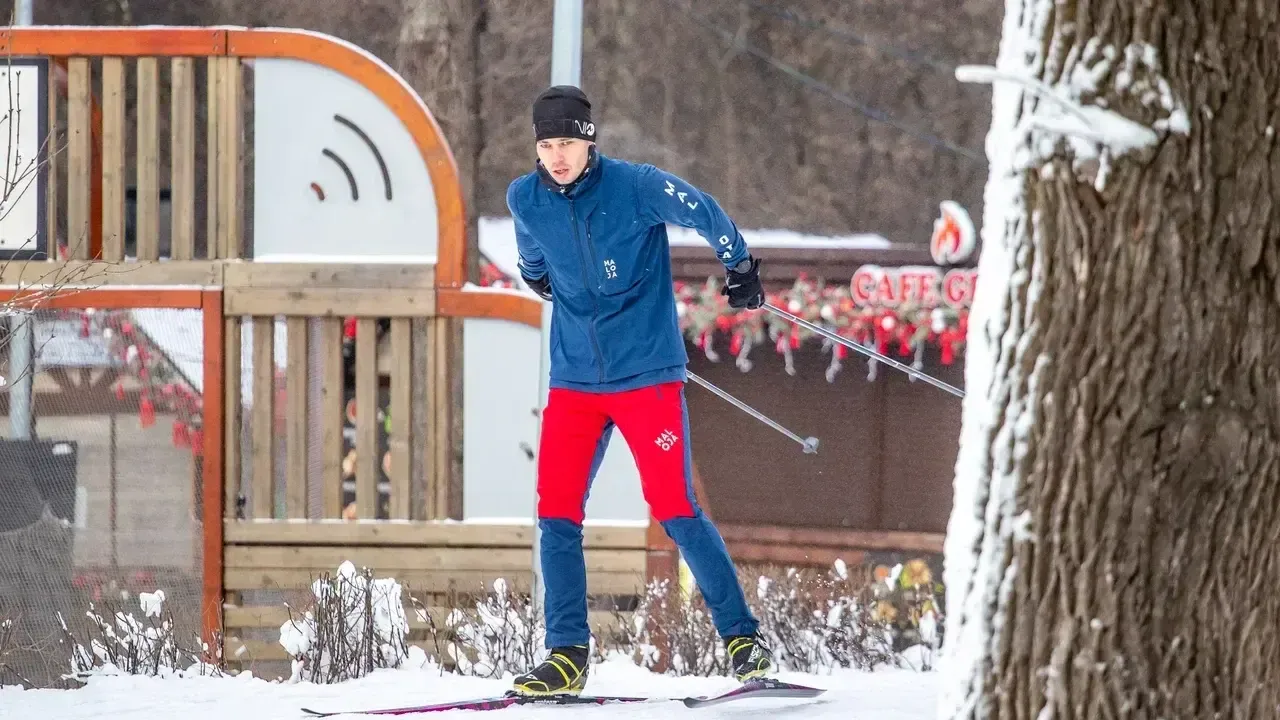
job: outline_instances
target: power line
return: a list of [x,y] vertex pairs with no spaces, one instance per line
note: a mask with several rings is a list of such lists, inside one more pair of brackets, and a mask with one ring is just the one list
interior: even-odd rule
[[971,148],[961,146],[922,130],[916,129],[897,120],[885,112],[870,106],[840,91],[795,67],[781,61],[759,48],[738,40],[735,35],[710,23],[690,10],[679,5],[673,0],[666,0],[668,4],[685,13],[697,24],[718,35],[729,44],[761,60],[805,86],[819,92],[873,120],[886,124],[902,132],[925,142],[932,146],[985,164],[985,155]]
[[792,11],[758,0],[751,0],[745,4],[754,9],[808,29],[823,32],[846,41],[852,45],[865,46],[894,57],[916,66],[934,69],[951,75],[957,64],[931,57],[922,53],[885,42],[872,40],[867,37],[849,30],[833,26],[823,21],[806,18]]

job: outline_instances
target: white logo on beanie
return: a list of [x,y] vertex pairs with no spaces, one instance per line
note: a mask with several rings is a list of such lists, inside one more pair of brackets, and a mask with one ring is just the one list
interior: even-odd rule
[[587,136],[594,137],[595,133],[595,126],[593,122],[588,122],[584,123],[580,121],[575,120],[574,123],[578,132]]

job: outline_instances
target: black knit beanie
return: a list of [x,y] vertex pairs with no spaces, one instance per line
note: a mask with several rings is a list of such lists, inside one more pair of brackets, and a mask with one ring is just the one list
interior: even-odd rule
[[591,105],[584,92],[575,86],[562,85],[551,87],[541,93],[533,104],[532,115],[536,141],[551,138],[577,138],[595,142],[597,134],[596,127],[591,118]]

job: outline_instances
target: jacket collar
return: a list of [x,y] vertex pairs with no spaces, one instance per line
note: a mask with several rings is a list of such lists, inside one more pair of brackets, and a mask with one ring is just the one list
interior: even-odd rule
[[578,198],[598,184],[601,173],[601,157],[594,144],[589,148],[588,162],[581,175],[571,183],[560,185],[545,168],[540,161],[536,161],[536,170],[541,183],[550,190],[567,198],[574,199]]

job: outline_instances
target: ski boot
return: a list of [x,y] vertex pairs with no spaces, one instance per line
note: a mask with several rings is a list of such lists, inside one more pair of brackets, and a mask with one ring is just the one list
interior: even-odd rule
[[737,680],[742,683],[763,678],[774,669],[772,652],[762,635],[756,633],[752,635],[740,636],[731,636],[725,639],[733,673]]
[[588,676],[589,658],[589,645],[579,645],[553,648],[548,658],[530,671],[515,678],[512,692],[517,695],[536,696],[578,695],[583,692]]

